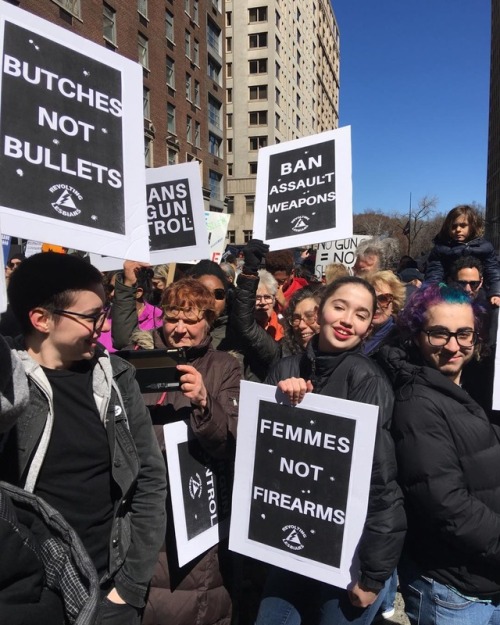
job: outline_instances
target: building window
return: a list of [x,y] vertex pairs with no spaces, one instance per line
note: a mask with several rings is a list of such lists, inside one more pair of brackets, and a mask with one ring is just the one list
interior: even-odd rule
[[227,196],[226,200],[227,200],[226,206],[226,210],[227,214],[234,214],[234,196]]
[[207,22],[207,39],[208,47],[212,49],[217,55],[221,56],[221,31],[219,27],[209,19]]
[[296,19],[297,23],[300,22],[301,18],[301,13],[300,9],[297,8],[296,13]]
[[174,104],[168,103],[167,106],[167,128],[168,132],[175,135],[176,133],[175,109],[175,108]]
[[296,94],[296,106],[299,110],[301,106],[301,98],[299,94]]
[[153,167],[153,142],[151,138],[149,137],[145,137],[145,163],[146,167]]
[[208,118],[210,123],[216,128],[221,129],[221,118],[222,104],[217,100],[213,96],[209,95],[208,102]]
[[232,12],[228,11],[226,13],[226,26],[230,27],[232,24]]
[[280,117],[278,113],[275,113],[275,128],[276,130],[280,130]]
[[81,0],[53,0],[53,2],[61,7],[66,11],[75,17],[81,20]]
[[226,236],[227,239],[229,244],[235,244],[236,240],[236,231],[234,230],[228,230]]
[[281,44],[280,40],[276,35],[275,40],[275,50],[277,54],[280,54]]
[[227,101],[228,103],[232,103],[232,88],[228,88],[226,91],[227,95]]
[[262,22],[267,22],[267,9],[266,5],[261,7],[255,7],[249,9],[249,23]]
[[268,137],[266,136],[253,136],[249,137],[249,150],[254,151],[267,146]]
[[199,22],[199,0],[193,0],[193,20],[197,25]]
[[226,52],[232,52],[232,37],[226,37]]
[[184,0],[184,9],[187,14],[190,15],[190,0]]
[[150,91],[147,87],[143,87],[143,115],[145,119],[150,120]]
[[148,0],[137,0],[137,9],[140,14],[146,18],[148,17]]
[[249,74],[262,74],[267,73],[267,57],[262,59],[255,59],[249,61]]
[[227,174],[228,176],[232,176],[233,174],[233,165],[232,163],[228,163],[227,166]]
[[213,133],[209,133],[209,152],[215,156],[217,157],[221,157],[222,156],[221,152],[222,152],[221,148],[222,140],[214,134]]
[[191,102],[192,79],[191,75],[187,73],[186,74],[185,87],[185,91],[186,99]]
[[178,151],[172,148],[168,147],[167,148],[167,163],[168,165],[172,165],[177,164],[178,160]]
[[249,242],[252,239],[253,235],[253,231],[251,230],[243,230],[244,242],[245,244]]
[[228,153],[232,153],[233,151],[233,140],[232,138],[228,138],[227,141],[227,151]]
[[187,116],[186,125],[186,137],[188,142],[192,144],[192,118],[189,116]]
[[246,195],[245,198],[245,208],[246,212],[254,212],[255,196],[253,195]]
[[275,25],[278,29],[280,28],[281,18],[281,17],[278,11],[276,9],[275,14]]
[[260,126],[267,125],[267,110],[261,111],[253,111],[249,113],[249,126]]
[[252,175],[256,175],[257,173],[257,162],[249,162],[249,174]]
[[175,89],[175,63],[173,59],[167,56],[166,59],[167,84],[170,88]]
[[221,200],[222,196],[222,175],[215,171],[209,169],[209,176],[210,198],[212,200]]
[[299,131],[301,128],[301,119],[299,115],[297,113],[296,118],[296,127]]
[[221,85],[221,65],[216,61],[208,54],[208,75],[210,79],[211,79],[219,85]]
[[199,82],[195,80],[194,83],[194,104],[199,107],[200,107],[200,84]]
[[267,31],[262,33],[255,33],[249,35],[249,45],[250,49],[267,47]]
[[195,38],[193,45],[193,61],[195,65],[199,66],[199,43]]
[[138,32],[138,56],[139,62],[147,71],[149,68],[149,61],[148,44],[148,40],[145,36]]
[[301,43],[301,33],[299,29],[297,29],[296,37],[297,43],[298,44],[300,45]]
[[185,34],[185,56],[189,59],[191,59],[191,37],[190,33],[186,29]]
[[301,83],[301,76],[299,72],[297,72],[296,77],[296,81],[297,87],[299,87],[300,89]]
[[194,142],[195,146],[199,148],[201,145],[201,126],[199,122],[195,121],[195,138]]
[[232,77],[232,63],[227,63],[226,66],[226,76],[228,77]]
[[166,14],[166,37],[169,41],[174,42],[174,17],[172,13],[170,13],[167,9]]
[[103,4],[103,35],[105,39],[114,45],[116,45],[116,13],[111,7],[106,4]]
[[275,76],[278,80],[280,77],[280,66],[278,62],[275,62]]
[[249,86],[249,100],[267,100],[268,89],[267,85],[258,85],[254,86]]
[[280,105],[280,98],[281,94],[279,89],[277,88],[275,88],[275,103],[278,105]]
[[232,128],[233,124],[233,115],[234,114],[230,113],[228,114],[227,115],[227,128]]

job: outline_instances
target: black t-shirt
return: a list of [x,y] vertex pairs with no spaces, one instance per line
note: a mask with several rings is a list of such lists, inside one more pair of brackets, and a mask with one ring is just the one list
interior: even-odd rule
[[106,430],[100,419],[93,395],[91,366],[89,362],[82,361],[69,370],[54,370],[43,368],[52,388],[54,405],[54,423],[47,452],[37,481],[35,492],[61,513],[78,534],[94,563],[100,577],[106,572],[115,493],[115,486],[112,478],[110,453]]

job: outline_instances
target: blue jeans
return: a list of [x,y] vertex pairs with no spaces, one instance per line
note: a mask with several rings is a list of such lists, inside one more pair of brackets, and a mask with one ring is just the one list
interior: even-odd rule
[[408,577],[399,569],[400,588],[405,604],[405,610],[412,625],[500,625],[500,605],[483,600],[466,598],[457,591],[430,578],[417,575]]
[[395,570],[389,580],[387,587],[387,591],[384,599],[380,608],[380,612],[384,612],[394,608],[396,599],[398,585],[398,581],[397,570]]
[[339,588],[286,571],[273,567],[270,572],[261,601],[255,625],[301,625],[301,623],[313,623],[317,625],[369,625],[375,617],[384,598],[390,580],[388,580],[372,605],[366,608],[355,607],[351,604],[346,590]]

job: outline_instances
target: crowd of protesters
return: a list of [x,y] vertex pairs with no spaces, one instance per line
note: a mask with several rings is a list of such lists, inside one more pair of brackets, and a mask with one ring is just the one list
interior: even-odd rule
[[[205,259],[193,265],[155,266],[125,260],[122,270],[103,275],[80,257],[51,253],[11,257],[6,269],[9,309],[0,321],[0,520],[0,624],[215,625],[301,625],[367,624],[392,617],[398,582],[411,625],[500,623],[500,434],[492,404],[498,308],[500,301],[500,266],[492,245],[483,238],[482,217],[469,205],[451,209],[424,266],[408,256],[396,258],[392,240],[369,239],[360,244],[353,268],[334,263],[316,277],[311,250],[271,251],[261,240],[248,241],[238,258],[228,253],[220,265]],[[376,405],[379,412],[366,518],[357,549],[359,566],[347,591],[233,554],[225,540],[181,568],[177,559],[163,425],[184,419],[207,455],[231,466],[236,448],[240,379],[276,385],[295,406],[308,392]],[[166,392],[140,392],[132,366],[114,351],[182,348],[185,359],[178,367],[180,389]]]

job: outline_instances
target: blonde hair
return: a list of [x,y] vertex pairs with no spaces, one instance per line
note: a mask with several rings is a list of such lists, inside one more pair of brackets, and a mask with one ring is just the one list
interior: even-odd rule
[[331,263],[325,267],[325,280],[326,284],[329,284],[335,280],[341,277],[349,275],[349,271],[343,264],[339,263]]
[[372,273],[365,278],[375,289],[382,290],[378,287],[382,284],[387,285],[391,294],[393,295],[393,314],[397,315],[404,306],[406,295],[405,285],[401,281],[392,271],[386,270]]

